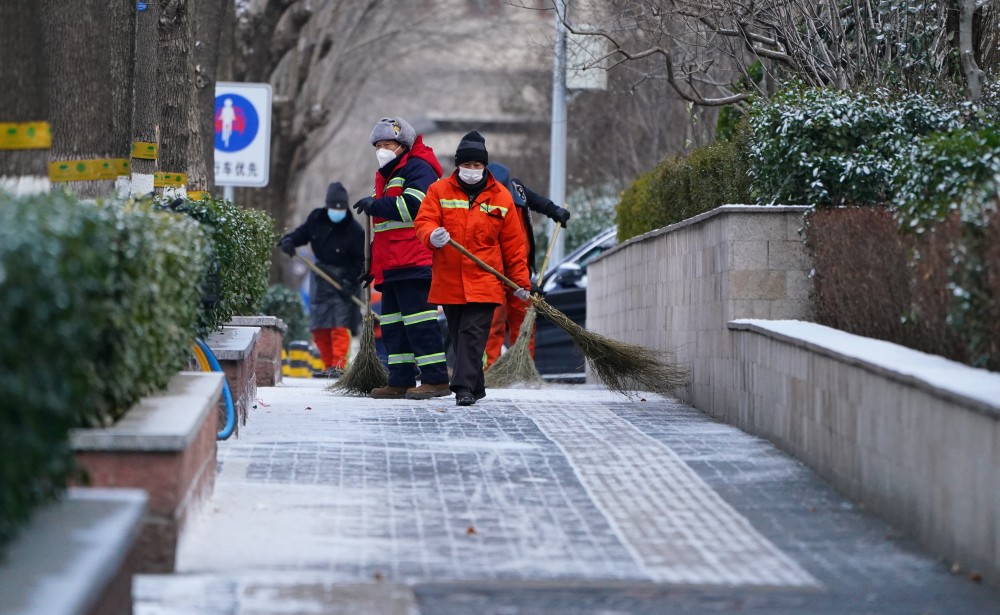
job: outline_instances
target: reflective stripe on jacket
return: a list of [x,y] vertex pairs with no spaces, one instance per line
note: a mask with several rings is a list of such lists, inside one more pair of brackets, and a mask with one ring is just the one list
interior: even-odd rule
[[[442,226],[447,229],[452,239],[523,288],[531,288],[526,257],[527,248],[523,227],[509,192],[488,173],[486,186],[472,203],[458,183],[456,173],[431,185],[416,217],[415,228],[418,239],[430,248],[429,237],[434,229]],[[428,302],[433,304],[502,303],[506,286],[453,247],[447,245],[433,250],[432,279]]]

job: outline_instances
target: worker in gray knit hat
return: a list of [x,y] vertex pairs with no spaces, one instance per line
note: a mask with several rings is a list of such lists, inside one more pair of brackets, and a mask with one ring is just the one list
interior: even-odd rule
[[[374,389],[370,396],[379,399],[423,399],[451,395],[443,339],[437,320],[437,309],[426,302],[431,282],[431,252],[416,237],[413,223],[428,187],[442,175],[442,168],[433,151],[424,144],[411,125],[400,117],[384,117],[374,124],[369,140],[374,148],[379,167],[375,174],[374,196],[359,200],[354,206],[358,213],[370,216],[374,231],[370,269],[364,280],[382,292],[382,312],[380,320],[382,339],[387,351],[389,376],[387,386]],[[419,372],[420,385],[415,384]]]

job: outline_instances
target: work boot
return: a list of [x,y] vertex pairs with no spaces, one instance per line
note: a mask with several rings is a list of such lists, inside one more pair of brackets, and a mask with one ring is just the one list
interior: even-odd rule
[[413,400],[421,400],[436,397],[448,396],[452,393],[447,383],[433,384],[423,383],[419,386],[411,388],[406,391],[406,398]]
[[370,397],[376,399],[405,399],[408,387],[398,386],[387,386],[373,389],[370,394]]
[[471,391],[464,389],[459,389],[456,393],[456,405],[461,406],[469,406],[475,404],[476,400]]

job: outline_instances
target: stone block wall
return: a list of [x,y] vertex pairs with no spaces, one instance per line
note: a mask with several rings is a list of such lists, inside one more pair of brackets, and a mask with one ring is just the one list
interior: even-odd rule
[[989,581],[1000,584],[1000,374],[975,369],[935,356],[805,322],[745,320],[731,323],[737,369],[738,424],[747,431],[768,438],[806,463],[843,492],[920,541],[933,554],[979,572]]
[[587,328],[619,340],[665,350],[676,349],[678,359],[691,368],[691,384],[677,395],[711,416],[768,439],[810,465],[836,487],[920,541],[933,554],[979,571],[987,580],[1000,584],[1000,376],[889,344],[840,332],[809,322],[810,265],[798,235],[806,208],[727,206],[627,241],[588,265]]
[[725,323],[736,318],[806,318],[809,308],[810,266],[798,233],[807,207],[791,206],[768,207],[729,205],[629,240],[600,256],[588,265],[587,328],[612,338],[659,349],[676,349],[678,359],[691,368],[690,386],[678,396],[712,415],[725,420],[733,419],[737,402],[733,388],[732,339]]

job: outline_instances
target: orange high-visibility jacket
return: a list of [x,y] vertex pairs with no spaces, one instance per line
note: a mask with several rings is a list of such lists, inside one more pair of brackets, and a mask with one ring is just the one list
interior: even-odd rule
[[502,303],[507,286],[449,244],[436,249],[429,245],[429,236],[434,229],[443,226],[449,233],[452,239],[523,288],[530,289],[530,281],[527,263],[527,244],[524,231],[510,193],[487,172],[487,184],[473,203],[459,185],[456,172],[433,183],[428,190],[414,221],[417,238],[433,251],[432,278],[428,302],[434,304]]

